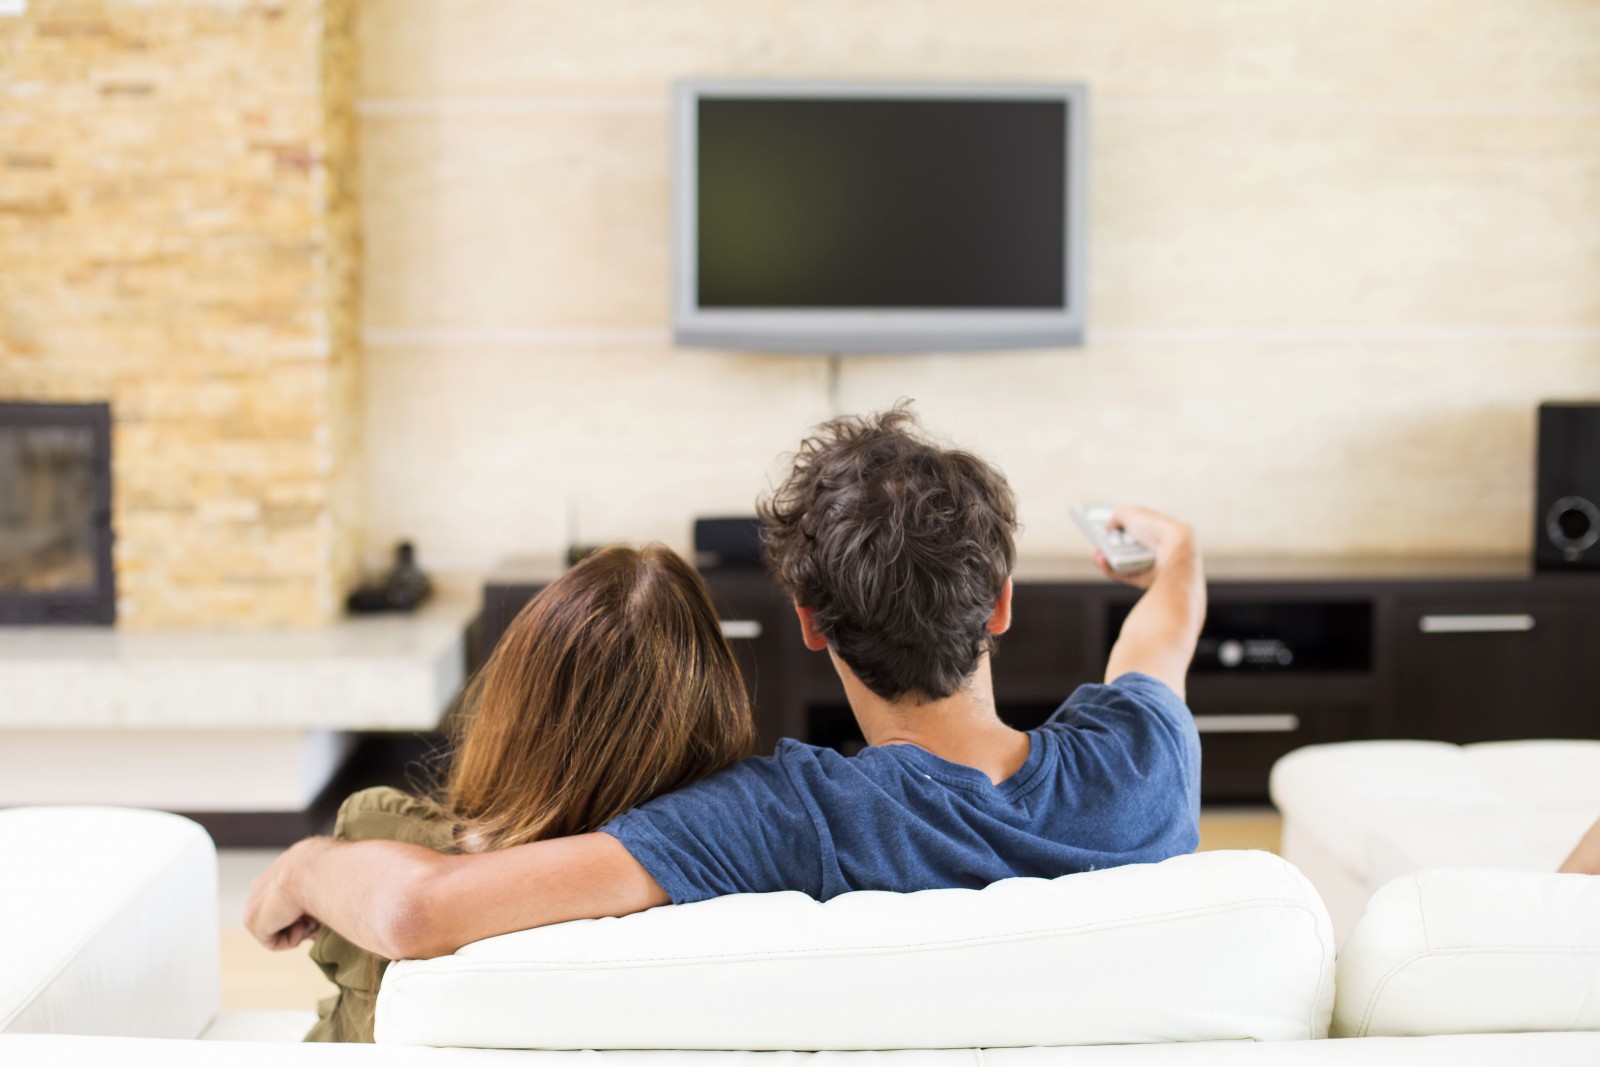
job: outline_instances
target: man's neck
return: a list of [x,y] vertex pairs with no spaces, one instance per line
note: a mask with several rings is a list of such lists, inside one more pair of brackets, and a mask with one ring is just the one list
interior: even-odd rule
[[976,768],[998,784],[1015,774],[1027,759],[1030,745],[1027,735],[1004,724],[996,713],[988,656],[982,657],[974,673],[960,690],[940,700],[921,704],[888,701],[870,691],[830,649],[830,656],[840,677],[860,729],[869,746],[912,744],[951,762]]

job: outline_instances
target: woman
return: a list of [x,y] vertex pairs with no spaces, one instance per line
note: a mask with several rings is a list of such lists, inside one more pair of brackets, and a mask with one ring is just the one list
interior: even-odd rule
[[[750,753],[754,729],[747,695],[703,581],[679,556],[659,543],[638,550],[613,546],[588,557],[533,598],[514,620],[467,691],[463,727],[445,786],[429,799],[385,787],[354,793],[340,808],[334,836],[353,840],[379,838],[406,841],[449,852],[481,852],[545,838],[588,833],[641,802],[711,774]],[[319,1006],[319,1021],[306,1038],[315,1041],[372,1041],[375,1000],[384,961],[324,928],[316,937],[311,955],[340,991]]]

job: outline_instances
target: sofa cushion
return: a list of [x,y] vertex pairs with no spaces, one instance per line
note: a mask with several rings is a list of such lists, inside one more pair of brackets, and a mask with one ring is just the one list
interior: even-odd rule
[[1375,893],[1344,946],[1338,961],[1338,993],[1333,1030],[1336,1036],[1456,1034],[1526,1031],[1600,1030],[1600,877],[1501,870],[1433,870],[1397,878]]
[[207,833],[192,821],[168,814],[130,809],[87,807],[40,807],[0,810],[0,935],[0,1032],[78,1034],[192,1038],[199,1034],[216,1011],[218,998],[218,930],[215,850]]
[[300,1043],[319,1019],[316,1010],[255,1009],[221,1011],[211,1022],[200,1036],[201,1040],[212,1041],[267,1043]]
[[980,890],[950,889],[903,894],[858,891],[821,903],[797,893],[735,896],[653,910],[617,919],[586,920],[486,939],[440,959],[392,963],[383,982],[376,1013],[379,1043],[519,1048],[824,1050],[942,1048],[1192,1041],[1216,1039],[1296,1040],[1324,1036],[1331,1007],[1333,954],[1327,913],[1307,881],[1284,860],[1261,852],[1214,852],[1048,880],[1011,878]]

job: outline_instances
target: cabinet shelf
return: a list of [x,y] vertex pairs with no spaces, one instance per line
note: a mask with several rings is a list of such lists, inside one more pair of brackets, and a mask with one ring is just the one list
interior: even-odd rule
[[[1531,737],[1600,737],[1600,575],[1534,575],[1523,560],[1235,560],[1210,563],[1208,642],[1188,681],[1190,704],[1202,725],[1202,797],[1208,801],[1255,802],[1266,800],[1268,770],[1280,755],[1306,744],[1393,736],[1464,742]],[[1103,580],[1085,565],[1024,563],[1018,567],[1012,629],[1002,639],[992,668],[1001,717],[1024,729],[1043,721],[1079,684],[1101,681],[1108,653],[1135,594]],[[791,607],[761,571],[710,571],[704,575],[724,618],[741,622],[740,638],[731,642],[752,691],[762,750],[786,736],[847,749],[861,742],[828,658],[805,651]],[[529,581],[527,567],[487,583],[481,647],[484,654],[541,582]],[[1227,664],[1219,647],[1224,640],[1265,642]],[[1277,662],[1271,641],[1291,652],[1288,663]]]

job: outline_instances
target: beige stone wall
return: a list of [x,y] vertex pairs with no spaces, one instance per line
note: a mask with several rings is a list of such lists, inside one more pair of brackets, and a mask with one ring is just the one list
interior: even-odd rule
[[1520,553],[1530,543],[1534,406],[1541,397],[1600,396],[1600,5],[1591,0],[734,0],[366,0],[362,14],[362,125],[367,243],[366,367],[371,549],[411,535],[434,563],[488,564],[503,553],[558,550],[575,500],[583,537],[685,540],[694,514],[748,511],[776,456],[828,410],[825,369],[814,360],[674,350],[668,341],[667,86],[677,76],[1086,80],[1093,92],[1089,344],[1079,350],[844,361],[842,404],[863,409],[913,395],[933,427],[1000,460],[1019,489],[1030,553],[1081,552],[1066,507],[1082,497],[1139,498],[1192,517],[1215,552]]
[[351,0],[33,0],[24,18],[0,19],[0,398],[110,401],[114,412],[114,515],[120,622],[130,626],[307,625],[331,620],[351,579],[360,491],[356,275],[359,253],[352,107],[356,58]]

